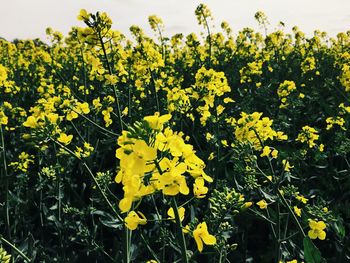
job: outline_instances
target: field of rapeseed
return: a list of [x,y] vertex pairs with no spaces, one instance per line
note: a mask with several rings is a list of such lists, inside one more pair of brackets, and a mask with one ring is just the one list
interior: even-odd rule
[[112,29],[112,21],[105,12],[92,14],[83,9],[78,16],[82,27],[73,27],[67,36],[48,27],[47,33],[51,41],[50,46],[39,40],[0,41],[0,262],[160,262],[233,262],[288,263],[350,262],[350,141],[349,137],[350,95],[350,30],[330,39],[325,32],[315,31],[314,36],[308,39],[296,26],[291,34],[286,34],[282,28],[267,34],[268,20],[261,11],[255,17],[265,34],[246,28],[234,34],[227,23],[223,22],[218,33],[213,31],[211,11],[203,4],[194,11],[199,24],[203,26],[203,34],[165,36],[162,20],[156,16],[149,16],[149,23],[156,36],[150,38],[137,26],[131,26],[132,39],[128,39],[121,33]]

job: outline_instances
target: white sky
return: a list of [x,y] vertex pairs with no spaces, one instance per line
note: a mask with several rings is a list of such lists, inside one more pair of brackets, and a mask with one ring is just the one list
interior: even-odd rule
[[327,32],[330,36],[334,36],[338,33],[350,30],[350,0],[204,0],[200,1],[190,0],[0,0],[0,36],[10,40],[15,38],[24,39],[39,37],[45,41],[45,29],[50,26],[55,30],[59,30],[66,35],[71,26],[83,26],[83,23],[76,19],[80,9],[85,8],[89,12],[106,11],[113,20],[113,28],[118,30],[127,35],[130,25],[138,25],[146,31],[149,35],[153,35],[147,21],[148,16],[155,14],[163,19],[165,26],[165,35],[169,36],[180,32],[186,34],[193,32],[198,33],[201,29],[197,24],[194,12],[199,3],[206,3],[211,10],[215,19],[216,31],[220,30],[219,26],[222,21],[227,21],[235,32],[245,27],[252,27],[257,29],[257,23],[254,19],[254,14],[258,11],[262,11],[268,16],[270,23],[270,31],[276,28],[279,21],[283,21],[286,25],[286,31],[290,32],[291,28],[296,25],[303,31],[309,35],[316,29]]

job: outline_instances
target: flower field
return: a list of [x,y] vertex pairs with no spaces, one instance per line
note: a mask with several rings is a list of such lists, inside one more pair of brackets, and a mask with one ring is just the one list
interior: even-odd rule
[[307,37],[295,26],[291,34],[285,33],[282,26],[268,34],[268,20],[261,11],[254,16],[265,33],[260,33],[248,28],[234,33],[224,21],[219,29],[212,27],[212,13],[201,3],[194,12],[203,30],[199,37],[195,34],[166,36],[162,19],[153,15],[148,18],[155,36],[147,36],[139,26],[131,26],[131,40],[112,28],[112,22],[106,13],[90,13],[82,8],[78,16],[82,27],[73,27],[67,36],[48,28],[49,45],[38,39],[9,41],[0,40],[0,263],[16,262],[230,262],[291,263],[350,262],[350,117],[350,30],[331,39],[325,32],[315,31],[314,37]]

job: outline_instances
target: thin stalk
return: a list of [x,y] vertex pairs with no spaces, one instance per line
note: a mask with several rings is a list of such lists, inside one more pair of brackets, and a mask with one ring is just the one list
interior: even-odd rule
[[256,215],[261,218],[265,220],[272,225],[276,225],[277,224],[270,219],[259,213],[258,213],[252,209],[250,207],[248,210]]
[[[281,193],[279,189],[276,189],[277,194],[282,202],[282,203],[288,210],[288,211],[292,217],[294,222],[299,229],[303,237],[307,236],[306,235],[301,225],[295,214],[292,210],[290,206],[284,197]],[[259,135],[254,128],[254,131],[261,144],[262,148],[263,146],[261,139]],[[256,163],[256,166],[261,173],[266,176],[267,176],[259,167]],[[274,177],[277,175],[273,174]]]
[[[272,223],[271,225],[270,223],[270,225],[272,232],[273,235],[276,240],[277,240],[277,235],[275,230]],[[267,217],[270,218],[272,218],[270,216],[268,206],[266,209]]]
[[3,173],[3,182],[5,186],[5,190],[4,188],[5,194],[5,220],[6,228],[8,233],[8,237],[11,238],[10,224],[9,213],[9,192],[8,175],[7,168],[6,153],[5,140],[4,142],[3,129],[1,123],[0,126],[0,132],[2,149]]
[[289,221],[289,214],[288,212],[285,225],[284,229],[284,233],[283,237],[286,238],[287,234],[288,227]]
[[31,262],[31,259],[30,259],[20,250],[13,244],[9,241],[6,239],[2,237],[0,237],[1,241],[7,244],[8,245],[14,250],[27,262]]
[[123,239],[124,241],[124,254],[123,252],[124,259],[124,263],[129,263],[130,261],[130,256],[129,247],[130,249],[129,242],[129,236],[130,230],[128,230],[128,228],[124,225]]
[[300,224],[300,223],[295,214],[292,210],[288,203],[284,197],[278,189],[277,192],[277,193],[280,198],[282,201],[282,202],[287,208],[289,212],[292,217],[294,222],[299,229],[303,237],[306,237],[306,235],[301,225]]
[[207,30],[208,38],[209,49],[208,52],[209,53],[208,60],[208,66],[210,69],[211,65],[211,59],[212,47],[211,34],[209,25],[207,20],[203,12],[203,10],[201,10],[201,13],[203,17],[205,22],[205,26]]
[[[57,194],[57,198],[58,212],[57,210],[58,216],[58,222],[62,223],[61,222],[62,216],[61,212],[62,208],[61,191],[61,176],[57,176],[56,181]],[[59,246],[62,254],[63,259],[65,259],[65,251],[63,243],[63,234],[65,233],[62,233],[61,228],[58,228]],[[56,159],[56,163],[58,168],[60,166],[58,157],[57,152],[56,146],[54,143],[54,148]],[[55,169],[57,169],[56,167]]]
[[280,205],[278,201],[277,204],[277,223],[276,230],[277,228],[276,239],[276,250],[275,261],[276,263],[280,262],[280,247],[281,231],[281,224],[280,219],[281,221],[280,210]]
[[151,248],[145,238],[141,232],[140,235],[147,248],[150,252],[154,258],[157,262],[161,262],[160,261],[157,256],[153,249]]
[[159,24],[157,24],[157,28],[159,35],[161,43],[162,49],[162,57],[164,61],[165,64],[165,52],[164,39],[162,34],[161,29],[159,26]]
[[[107,65],[108,71],[110,75],[113,75],[112,69],[110,64],[108,58],[103,40],[101,34],[101,33],[98,29],[98,34],[99,40],[101,44],[103,52]],[[119,99],[116,88],[115,84],[111,85],[113,86],[114,95],[116,102],[117,106],[117,110],[118,114],[119,122],[121,130],[123,130],[123,125],[121,115],[121,111],[120,106]]]
[[177,227],[178,233],[178,235],[180,239],[180,245],[182,260],[183,263],[188,263],[187,252],[186,247],[186,243],[183,231],[182,230],[182,226],[180,218],[178,211],[178,208],[177,203],[175,197],[172,200],[172,206],[174,213]]
[[77,114],[85,119],[95,126],[107,133],[114,136],[119,136],[118,134],[110,131],[106,129],[90,119],[91,118],[86,117],[85,115],[80,113],[76,111],[72,108],[70,109],[72,110],[77,113]]

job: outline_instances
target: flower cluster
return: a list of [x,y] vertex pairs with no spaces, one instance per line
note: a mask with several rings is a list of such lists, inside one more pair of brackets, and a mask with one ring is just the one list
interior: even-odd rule
[[263,113],[256,112],[249,114],[242,112],[241,114],[241,118],[233,122],[235,129],[234,133],[237,140],[244,143],[250,143],[256,150],[262,149],[264,142],[268,140],[275,140],[273,139],[282,140],[287,140],[287,135],[280,131],[275,131],[272,127],[273,120],[267,117],[262,117]]
[[119,202],[119,207],[123,213],[130,210],[133,202],[139,200],[143,197],[154,193],[160,190],[164,195],[173,196],[180,194],[189,195],[190,191],[188,184],[193,179],[193,195],[199,198],[204,196],[209,189],[205,186],[205,181],[212,182],[212,178],[204,172],[205,164],[196,154],[192,145],[186,143],[183,137],[183,133],[179,133],[175,132],[165,125],[171,118],[171,114],[162,115],[156,114],[144,117],[144,121],[138,128],[140,133],[144,133],[143,138],[138,134],[134,134],[128,131],[123,131],[118,140],[119,147],[116,151],[116,156],[120,161],[120,167],[117,175],[115,181],[123,184],[124,195],[123,199]]
[[279,99],[280,97],[281,103],[280,108],[284,108],[288,106],[287,98],[290,94],[296,90],[296,86],[294,82],[295,81],[290,81],[286,80],[278,86],[277,92]]
[[298,135],[296,139],[296,141],[300,141],[302,143],[307,143],[307,144],[309,148],[313,148],[317,146],[318,145],[314,142],[317,141],[319,139],[319,135],[317,130],[314,128],[309,126],[305,126],[301,128],[303,129],[302,130]]

